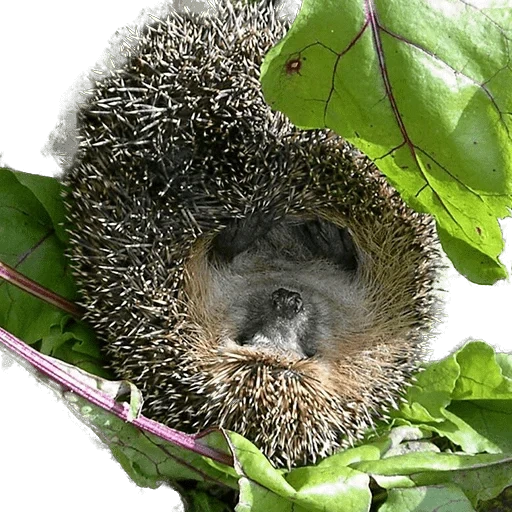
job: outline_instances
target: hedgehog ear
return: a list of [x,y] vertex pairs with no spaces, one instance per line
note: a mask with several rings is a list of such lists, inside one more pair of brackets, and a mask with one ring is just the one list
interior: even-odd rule
[[252,214],[246,218],[233,220],[232,223],[227,226],[213,239],[212,248],[212,254],[221,260],[229,262],[235,257],[251,247],[258,239],[266,235],[276,224],[275,217],[270,214]]

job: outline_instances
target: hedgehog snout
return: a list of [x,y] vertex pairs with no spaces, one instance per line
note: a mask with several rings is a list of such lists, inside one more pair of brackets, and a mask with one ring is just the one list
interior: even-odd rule
[[307,303],[300,293],[283,287],[279,287],[271,293],[257,294],[258,298],[254,297],[247,309],[245,319],[235,340],[238,345],[252,347],[256,350],[261,349],[276,351],[284,354],[297,356],[301,358],[314,356],[317,350],[314,333],[314,316],[313,305]]
[[298,292],[294,292],[284,288],[280,288],[272,293],[272,306],[278,315],[291,320],[301,311],[303,310],[303,301],[301,296]]

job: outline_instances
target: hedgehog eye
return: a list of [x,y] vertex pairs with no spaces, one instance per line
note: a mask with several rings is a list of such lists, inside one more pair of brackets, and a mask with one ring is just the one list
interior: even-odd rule
[[306,357],[310,358],[311,357],[315,356],[317,352],[317,348],[316,344],[308,343],[301,343],[301,347]]

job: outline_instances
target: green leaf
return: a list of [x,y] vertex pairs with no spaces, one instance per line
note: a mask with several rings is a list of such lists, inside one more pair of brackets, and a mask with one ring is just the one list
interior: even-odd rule
[[236,471],[240,475],[246,476],[272,492],[283,497],[294,496],[295,490],[286,480],[280,471],[276,470],[267,459],[255,445],[243,437],[236,433],[230,432],[229,437],[236,462],[235,467]]
[[220,471],[212,466],[207,458],[180,447],[175,446],[168,442],[152,434],[140,430],[132,424],[124,421],[111,413],[96,406],[75,394],[69,393],[64,393],[64,397],[71,406],[111,449],[114,455],[128,474],[138,485],[155,488],[163,482],[193,480],[220,485],[226,488],[237,489],[237,480],[227,475],[226,471]]
[[497,496],[506,488],[512,484],[512,456],[504,456],[503,458],[492,463],[475,464],[474,467],[462,468],[455,471],[443,472],[427,472],[416,475],[413,479],[417,485],[435,485],[441,483],[451,482],[463,490],[465,494],[475,507],[479,502],[488,500]]
[[68,243],[68,235],[65,228],[66,220],[66,210],[62,199],[63,185],[56,179],[33,174],[18,172],[14,172],[15,176],[19,183],[29,189],[43,206],[45,210],[50,217],[57,236],[64,243]]
[[474,512],[472,505],[461,489],[453,485],[441,486],[418,487],[406,489],[393,489],[389,491],[388,498],[386,502],[379,508],[379,512]]
[[491,0],[479,2],[477,7],[468,2],[407,0],[350,0],[343,3],[304,0],[301,10],[286,37],[268,53],[262,67],[262,87],[268,103],[288,116],[297,126],[305,128],[331,128],[372,158],[409,205],[419,211],[431,213],[436,218],[441,244],[457,269],[475,283],[490,284],[508,274],[498,258],[503,249],[502,235],[497,219],[507,216],[512,205],[512,91],[511,40],[506,28],[512,25],[512,8],[509,4],[497,10]]
[[509,512],[512,508],[512,486],[505,489],[500,495],[493,499],[480,503],[477,509],[478,512]]
[[383,475],[387,476],[400,475],[411,475],[416,479],[418,474],[434,470],[437,472],[449,472],[472,469],[476,469],[497,464],[509,463],[512,458],[501,454],[484,454],[472,455],[448,453],[415,452],[384,458],[377,461],[362,461],[354,464],[351,466],[361,471],[374,475]]
[[500,354],[496,355],[491,347],[481,342],[470,342],[443,360],[431,364],[417,376],[415,384],[408,389],[405,402],[393,416],[445,436],[468,453],[512,453],[512,436],[510,432],[510,426],[512,419],[512,380],[510,376],[512,365],[512,355]]
[[264,487],[246,477],[242,477],[239,482],[240,490],[239,501],[235,509],[236,512],[308,512],[300,506],[296,506],[289,500],[273,493]]
[[50,327],[48,334],[42,336],[40,340],[32,345],[42,353],[51,356],[66,362],[91,373],[104,378],[111,378],[112,374],[102,366],[103,357],[99,348],[99,344],[93,331],[87,326],[80,322],[77,322],[68,315],[63,314],[62,318],[65,322],[58,325],[54,325]]
[[[64,255],[65,246],[57,235],[57,228],[43,204],[31,190],[21,183],[19,178],[27,182],[27,176],[4,169],[0,169],[0,236],[2,243],[0,250],[0,260],[14,267],[20,272],[61,296],[71,299],[76,296],[76,288],[69,271],[68,263]],[[39,340],[41,336],[49,332],[51,326],[58,324],[62,314],[59,310],[42,302],[11,286],[4,282],[0,282],[0,325],[29,343]],[[44,190],[50,190],[59,200],[60,186],[41,186],[38,196],[42,196]],[[52,197],[44,201],[53,205]],[[55,184],[55,179],[39,177],[50,181]]]
[[194,489],[192,490],[187,490],[184,497],[187,503],[187,512],[231,512],[232,508],[228,504],[206,492],[201,490]]
[[480,500],[487,500],[498,495],[503,489],[512,484],[512,455],[493,454],[466,455],[462,454],[417,452],[382,459],[378,461],[369,462],[365,461],[352,466],[371,475],[381,487],[387,488],[435,486],[443,484],[454,484],[458,486],[475,506]]
[[308,467],[293,469],[286,477],[287,481],[298,491],[295,501],[307,510],[317,510],[321,512],[325,510],[336,512],[364,512],[368,511],[371,503],[372,497],[369,487],[369,478],[367,474],[350,468],[341,466],[337,468],[332,466],[324,466],[322,467]]
[[[457,380],[453,395],[453,399],[458,400],[464,400],[487,399],[498,400],[503,399],[508,400],[512,399],[512,378],[504,374],[501,366],[497,359],[493,349],[487,344],[480,342],[473,342],[464,346],[464,348],[456,353],[456,360],[460,367],[460,375]],[[512,361],[512,356],[507,357],[503,353],[500,358],[501,361]],[[477,359],[479,364],[474,364]]]
[[315,467],[305,467],[293,469],[284,476],[281,471],[276,470],[253,444],[237,434],[229,433],[235,460],[235,468],[240,475],[240,504],[237,510],[294,511],[300,510],[322,512],[326,510],[334,512],[368,512],[371,501],[371,493],[369,487],[369,476],[346,466],[326,463]]
[[[76,288],[65,253],[67,238],[64,228],[65,212],[62,197],[62,186],[57,179],[26,174],[5,169],[0,170],[0,261],[6,263],[37,283],[63,297],[72,300],[76,298]],[[57,357],[102,376],[108,376],[101,363],[101,356],[95,336],[90,328],[70,318],[68,314],[51,305],[0,279],[0,326],[26,342],[37,346],[41,352]]]

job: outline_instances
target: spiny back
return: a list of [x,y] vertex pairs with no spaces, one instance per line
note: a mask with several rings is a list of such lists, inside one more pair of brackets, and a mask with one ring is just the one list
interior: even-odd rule
[[[415,364],[432,317],[436,251],[431,220],[409,211],[369,162],[347,144],[328,132],[301,132],[265,104],[259,85],[259,67],[265,53],[286,31],[271,9],[225,3],[211,16],[169,14],[167,20],[154,22],[142,32],[137,49],[124,65],[96,83],[91,98],[78,114],[79,150],[66,178],[71,191],[68,198],[73,262],[89,320],[104,340],[107,357],[117,376],[135,381],[145,396],[144,413],[177,428],[193,431],[215,424],[235,430],[254,440],[276,465],[303,464],[329,454],[347,442],[360,437],[376,413],[393,402]],[[328,339],[318,343],[312,357],[299,357],[243,345],[236,335],[236,322],[244,315],[230,311],[232,300],[222,283],[241,269],[240,261],[261,261],[259,254],[266,250],[264,261],[270,261],[281,228],[297,240],[310,240],[312,228],[329,239],[332,228],[350,237],[358,269],[338,271],[334,262],[312,263],[307,272],[323,272],[318,281],[333,311],[317,318],[329,318]],[[258,247],[237,252],[231,260],[218,260],[214,254],[219,231],[236,238],[243,229],[256,238],[265,227]],[[272,273],[295,263],[282,261],[277,247]],[[344,304],[340,286],[349,286],[353,303]],[[335,318],[352,310],[352,322],[340,323]],[[315,279],[308,277],[304,298]],[[271,271],[255,267],[252,274]],[[302,271],[293,270],[299,283]]]

